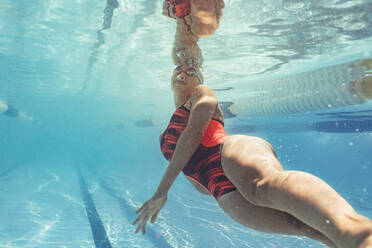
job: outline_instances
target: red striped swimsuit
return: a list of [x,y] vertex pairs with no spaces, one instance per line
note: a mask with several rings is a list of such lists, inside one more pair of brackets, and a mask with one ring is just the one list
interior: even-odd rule
[[[212,119],[204,133],[201,144],[200,144],[195,152],[182,170],[185,175],[195,181],[207,190],[218,200],[223,194],[236,190],[236,187],[229,181],[224,172],[221,165],[221,155],[220,148],[222,140],[226,137],[226,134],[222,122]],[[170,122],[161,139],[161,150],[163,154],[168,161],[171,161],[178,140],[182,132],[186,128],[190,112],[186,107],[182,106],[176,110],[172,116]]]
[[182,18],[187,15],[190,14],[191,7],[190,4],[191,0],[165,0],[168,2],[173,6],[173,12],[176,17]]

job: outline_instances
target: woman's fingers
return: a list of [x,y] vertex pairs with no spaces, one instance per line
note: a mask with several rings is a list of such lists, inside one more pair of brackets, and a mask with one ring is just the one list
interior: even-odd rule
[[167,1],[164,1],[163,4],[163,10],[162,14],[166,16],[169,16],[168,4]]
[[133,225],[136,225],[140,219],[142,219],[144,215],[147,212],[145,208],[147,207],[149,201],[148,201],[142,205],[137,211],[136,209],[136,213],[138,213],[142,212],[139,216],[133,223]]
[[146,225],[146,221],[143,221],[146,219],[145,214],[146,213],[142,213],[137,219],[135,222],[138,222],[140,219],[140,222],[137,227],[135,231],[135,233],[138,233],[141,228],[143,228],[143,225]]
[[149,201],[145,202],[137,211],[136,209],[136,213],[139,213],[140,212],[148,205]]
[[163,10],[162,14],[168,17],[173,18],[177,18],[174,15],[173,10],[173,6],[170,2],[165,0],[163,3]]
[[138,226],[135,232],[136,233],[138,233],[139,230],[142,229],[142,233],[145,234],[146,232],[146,225],[149,218],[149,214],[147,212],[145,215],[144,214],[141,222]]
[[135,231],[135,233],[138,233],[142,228],[142,233],[145,234],[146,232],[146,226],[147,222],[152,215],[147,207],[148,204],[145,203],[141,208],[136,211],[137,213],[140,212],[141,212],[139,217],[133,222],[133,225],[135,225],[138,223],[139,223]]
[[135,232],[133,233],[138,233],[139,231],[142,227],[142,223],[138,225]]
[[147,219],[144,224],[142,226],[142,233],[145,234],[146,234],[146,229],[145,231],[146,227]]
[[140,208],[135,212],[139,213],[139,217],[133,222],[133,226],[134,225],[138,224],[137,229],[136,227],[135,233],[138,233],[142,228],[142,233],[146,235],[146,225],[149,219],[151,223],[154,223],[160,211],[165,203],[166,199],[166,195],[161,197],[153,198],[148,201]]
[[141,218],[141,215],[131,224],[136,225],[137,223]]
[[160,208],[151,218],[151,223],[153,224],[155,222],[160,211]]

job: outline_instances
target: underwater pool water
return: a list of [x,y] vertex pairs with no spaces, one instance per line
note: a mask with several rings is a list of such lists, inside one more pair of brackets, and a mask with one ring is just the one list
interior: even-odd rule
[[[197,193],[183,176],[179,177],[168,195],[168,200],[158,219],[145,236],[134,234],[135,210],[153,194],[168,163],[160,152],[158,138],[174,110],[169,83],[173,68],[171,57],[175,27],[175,21],[161,16],[162,0],[86,0],[70,1],[52,0],[18,1],[2,0],[0,4],[0,248],[106,247],[218,247],[325,247],[319,243],[305,238],[261,233],[237,224],[222,212],[213,198]],[[371,77],[372,39],[372,0],[339,1],[255,0],[225,0],[224,16],[215,35],[199,40],[204,57],[204,82],[214,89],[224,111],[227,133],[253,135],[265,138],[272,144],[286,169],[307,171],[323,179],[338,191],[361,214],[372,219],[372,101],[354,88],[355,83]]]

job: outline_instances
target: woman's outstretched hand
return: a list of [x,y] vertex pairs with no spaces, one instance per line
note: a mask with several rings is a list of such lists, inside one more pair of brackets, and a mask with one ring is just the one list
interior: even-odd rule
[[164,0],[163,5],[163,10],[162,14],[167,17],[176,19],[176,16],[174,14],[174,7],[169,1],[165,0]]
[[154,223],[160,211],[164,205],[167,199],[167,194],[160,196],[155,196],[155,195],[149,200],[142,205],[136,212],[137,213],[141,215],[133,222],[133,226],[139,223],[134,233],[138,233],[141,228],[144,235],[146,232],[146,225],[147,221],[151,218],[151,223]]

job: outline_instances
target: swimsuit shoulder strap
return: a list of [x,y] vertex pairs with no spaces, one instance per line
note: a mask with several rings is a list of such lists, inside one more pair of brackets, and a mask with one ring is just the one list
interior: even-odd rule
[[191,109],[192,105],[190,101],[185,102],[183,105],[180,106],[188,110],[189,112]]

